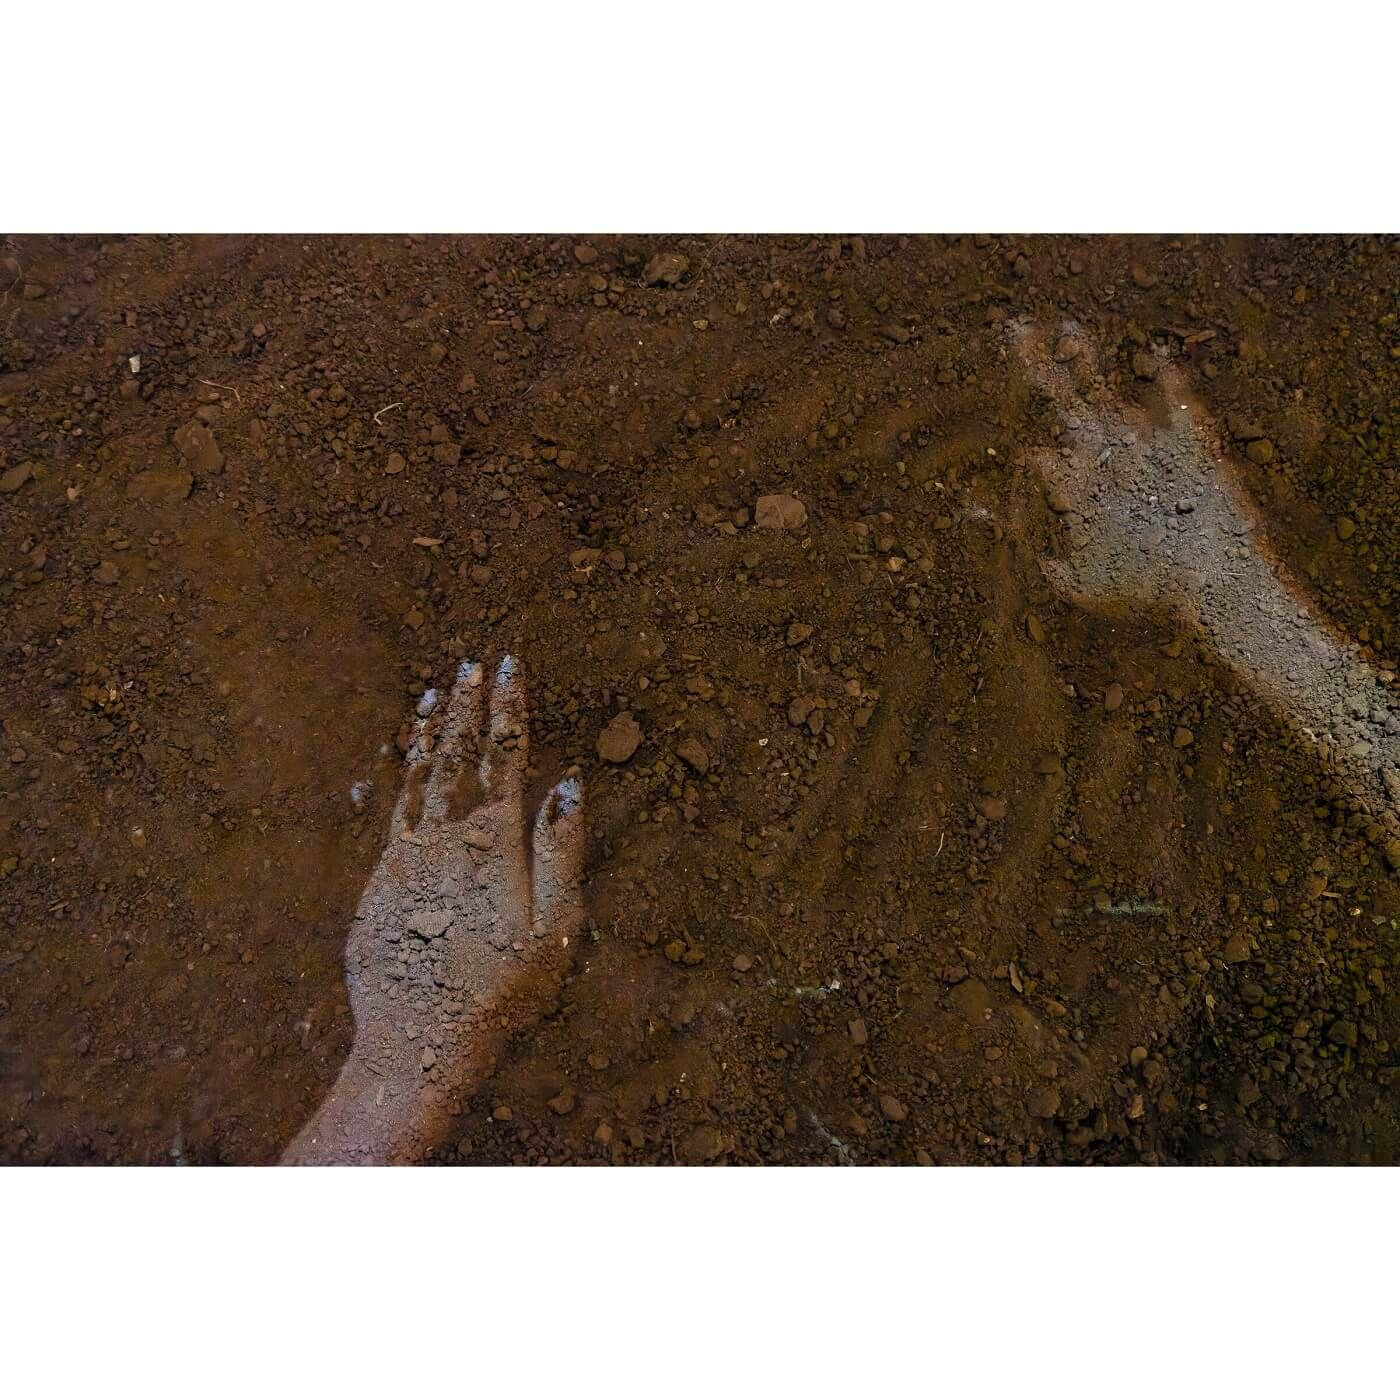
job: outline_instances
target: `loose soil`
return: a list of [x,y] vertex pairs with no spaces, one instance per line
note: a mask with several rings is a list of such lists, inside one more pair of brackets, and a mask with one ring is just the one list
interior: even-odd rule
[[450,692],[461,661],[520,657],[529,692],[525,812],[576,768],[584,791],[584,923],[542,995],[504,1017],[489,1065],[458,1102],[426,1026],[420,1067],[448,1104],[425,1158],[448,1163],[1262,1163],[1395,1161],[1400,1050],[1400,475],[1395,462],[1398,244],[1383,238],[1001,237],[15,238],[0,256],[0,634],[6,665],[0,781],[0,1159],[13,1163],[277,1162],[327,1097],[352,1043],[346,944],[385,853],[425,691]]

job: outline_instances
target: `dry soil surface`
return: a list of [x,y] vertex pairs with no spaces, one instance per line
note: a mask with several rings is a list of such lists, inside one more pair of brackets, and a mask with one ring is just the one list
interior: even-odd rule
[[[1394,1161],[1400,1057],[1400,474],[1395,461],[1398,248],[1383,238],[640,237],[9,238],[0,254],[0,639],[6,664],[0,780],[0,1159],[13,1163],[253,1163],[279,1160],[337,1081],[353,1038],[346,942],[375,888],[425,692],[449,693],[462,662],[519,657],[528,686],[523,812],[534,813],[570,772],[584,790],[583,921],[537,997],[498,1016],[489,1064],[457,1098],[450,1025],[417,1024],[412,1075],[442,1111],[421,1156],[446,1163],[1197,1163]],[[435,923],[412,916],[383,972],[452,1005],[470,998],[434,960]]]

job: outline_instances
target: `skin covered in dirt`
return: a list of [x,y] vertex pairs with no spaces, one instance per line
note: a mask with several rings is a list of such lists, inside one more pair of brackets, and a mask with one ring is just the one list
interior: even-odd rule
[[[1382,750],[1394,742],[1399,488],[1391,463],[1396,248],[1378,239],[658,238],[514,239],[14,239],[0,338],[0,511],[7,673],[0,834],[0,1149],[6,1162],[276,1162],[354,1061],[345,955],[359,903],[388,848],[415,706],[471,657],[517,655],[532,679],[521,813],[539,812],[559,773],[578,767],[589,790],[583,921],[552,992],[503,1028],[497,1067],[455,1100],[440,1074],[446,1123],[427,1155],[445,1162],[1236,1162],[1394,1159],[1396,878],[1388,866]],[[1241,660],[1224,593],[1214,613],[1123,586],[1069,589],[1115,517],[1086,514],[1044,455],[1076,467],[1090,437],[1008,334],[1032,326],[1053,346],[1068,319],[1083,337],[1090,400],[1146,440],[1184,401],[1250,532],[1229,542],[1237,592],[1282,578],[1292,608],[1336,648],[1343,716],[1299,717],[1285,663],[1272,690]],[[1181,549],[1214,499],[1203,467],[1150,523]]]
[[1400,838],[1400,737],[1390,715],[1393,677],[1369,665],[1360,648],[1337,635],[1309,610],[1304,590],[1255,545],[1256,520],[1238,485],[1185,399],[1190,393],[1173,365],[1158,370],[1166,422],[1157,424],[1096,392],[1095,356],[1074,323],[1065,324],[1054,347],[1030,325],[1017,328],[1012,337],[1036,383],[1056,403],[1068,445],[1038,454],[1037,463],[1070,535],[1069,558],[1046,563],[1047,576],[1077,605],[1119,611],[1135,608],[1166,610],[1204,637],[1254,688],[1294,719],[1302,736],[1320,747],[1347,788],[1363,796],[1379,825],[1375,834],[1385,847]]
[[388,845],[360,900],[346,948],[346,973],[356,1030],[349,1054],[325,1101],[299,1133],[282,1160],[293,1165],[416,1163],[441,1142],[461,1112],[461,1101],[492,1069],[505,1033],[523,1013],[553,1004],[559,967],[581,923],[582,791],[577,777],[566,778],[552,790],[535,818],[529,863],[522,836],[522,784],[528,751],[524,681],[516,660],[506,657],[490,687],[489,722],[483,735],[483,670],[477,662],[463,662],[445,705],[429,690],[418,705],[421,723],[409,751],[407,775],[390,826]]

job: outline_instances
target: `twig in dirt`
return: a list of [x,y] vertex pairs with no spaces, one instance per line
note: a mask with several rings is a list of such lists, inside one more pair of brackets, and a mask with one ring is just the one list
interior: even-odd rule
[[382,415],[392,410],[404,406],[401,400],[387,405],[376,412],[373,416],[373,420],[376,425],[380,425]]
[[733,917],[737,920],[745,921],[757,924],[769,943],[777,959],[782,959],[783,955],[781,950],[771,934],[765,922],[753,915],[737,914]]
[[[22,281],[24,275],[22,265],[17,256],[13,256],[13,262],[16,276],[5,286],[3,297],[0,297],[0,308],[7,302],[11,290]],[[5,246],[10,247],[10,242],[7,238]]]
[[203,384],[233,393],[237,402],[241,403],[241,396],[236,387],[226,385],[205,379],[201,379],[197,382]]
[[700,284],[707,269],[713,255],[728,239],[728,234],[717,239],[707,252],[697,272],[696,285]]

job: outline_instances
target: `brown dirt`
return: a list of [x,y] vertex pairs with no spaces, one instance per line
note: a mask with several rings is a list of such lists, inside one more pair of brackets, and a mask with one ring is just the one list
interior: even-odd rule
[[[1386,769],[1400,739],[1400,476],[1394,460],[1397,244],[1378,238],[15,238],[0,265],[0,584],[6,678],[0,816],[0,1158],[8,1162],[271,1162],[286,1150],[338,1076],[353,1032],[343,964],[352,919],[385,847],[418,697],[450,686],[460,660],[521,656],[530,684],[527,811],[575,764],[587,790],[586,921],[550,1006],[515,1020],[494,1070],[428,1151],[443,1162],[1271,1162],[1395,1160],[1400,860]],[[1073,361],[1053,354],[1065,321],[1083,346]]]

